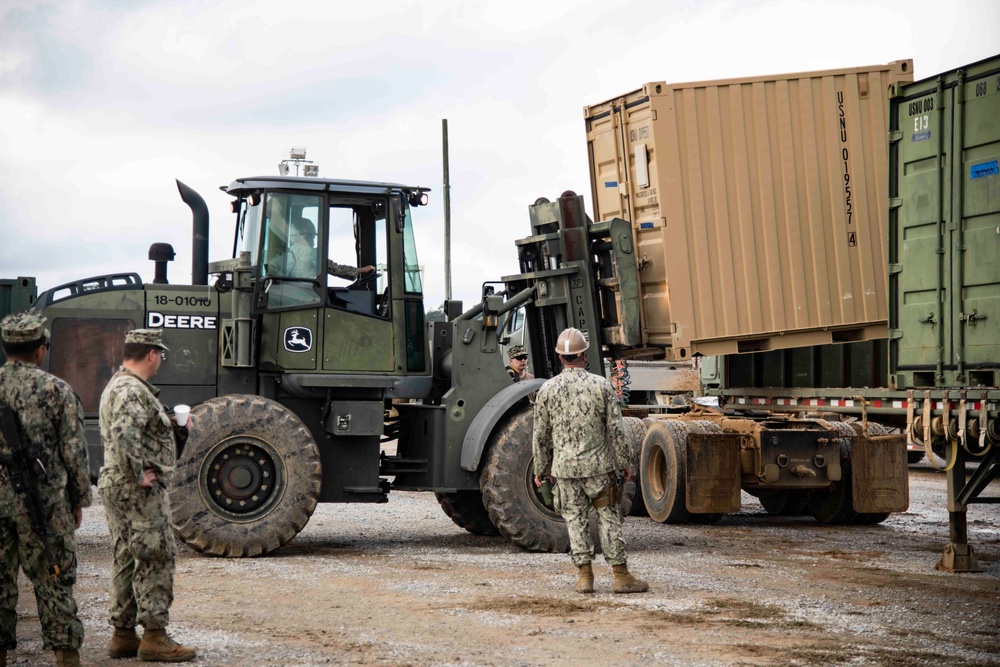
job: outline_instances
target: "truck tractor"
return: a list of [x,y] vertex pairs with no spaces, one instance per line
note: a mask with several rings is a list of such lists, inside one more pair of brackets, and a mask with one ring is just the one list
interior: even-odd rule
[[[166,268],[174,253],[169,244],[153,243],[148,256],[155,262],[155,280],[145,284],[135,272],[100,276],[44,290],[33,306],[48,316],[52,339],[48,370],[67,380],[82,397],[92,469],[96,473],[103,461],[97,418],[101,392],[121,362],[125,330],[162,327],[169,353],[154,381],[164,405],[192,404],[193,429],[180,455],[170,490],[175,532],[185,543],[205,554],[235,557],[267,554],[293,538],[306,525],[318,502],[386,502],[391,489],[434,492],[446,514],[471,533],[501,535],[529,550],[565,551],[569,540],[561,518],[544,502],[532,484],[530,395],[543,380],[513,384],[500,356],[499,318],[532,298],[531,290],[508,300],[487,284],[483,303],[462,314],[461,302],[447,302],[448,321],[427,326],[411,214],[428,199],[427,188],[300,176],[261,176],[234,180],[225,190],[231,196],[235,225],[233,258],[209,264],[207,204],[196,192],[178,181],[179,192],[193,213],[193,273],[191,286],[169,283]],[[641,421],[628,423],[636,447]],[[634,486],[626,490],[623,509],[627,512]]]

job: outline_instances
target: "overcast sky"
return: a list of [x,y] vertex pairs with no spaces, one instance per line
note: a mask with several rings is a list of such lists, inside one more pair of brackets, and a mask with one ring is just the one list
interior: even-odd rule
[[171,242],[178,254],[170,272],[172,282],[190,282],[190,212],[177,195],[175,177],[202,193],[212,213],[211,260],[232,255],[233,222],[226,195],[217,189],[237,177],[274,173],[291,146],[305,146],[323,176],[431,186],[431,205],[417,211],[418,250],[425,272],[428,308],[444,298],[441,118],[449,120],[451,154],[454,294],[468,303],[479,300],[480,284],[518,270],[512,239],[528,235],[527,206],[540,196],[554,198],[567,189],[590,193],[582,108],[659,80],[680,82],[861,66],[913,57],[918,80],[1000,52],[999,0],[794,2],[786,0],[717,2],[689,0],[567,2],[562,0],[375,2],[236,0],[0,0],[0,278],[36,276],[40,290],[94,274],[133,271],[153,279],[146,251],[153,241]]

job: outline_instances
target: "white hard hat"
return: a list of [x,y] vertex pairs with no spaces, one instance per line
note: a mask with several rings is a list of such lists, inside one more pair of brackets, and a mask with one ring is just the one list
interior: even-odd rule
[[578,329],[570,327],[566,329],[559,335],[556,346],[556,353],[560,355],[575,355],[580,354],[588,349],[589,343],[584,333]]

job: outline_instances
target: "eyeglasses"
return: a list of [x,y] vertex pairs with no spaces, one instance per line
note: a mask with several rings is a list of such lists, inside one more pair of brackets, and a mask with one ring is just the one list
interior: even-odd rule
[[520,355],[513,357],[513,358],[517,360],[524,361],[528,359],[528,355]]
[[46,350],[50,349],[51,345],[51,342],[49,341],[45,341],[43,344]]

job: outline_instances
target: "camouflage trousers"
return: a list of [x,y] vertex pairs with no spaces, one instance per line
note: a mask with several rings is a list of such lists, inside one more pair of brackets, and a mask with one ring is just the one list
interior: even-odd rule
[[621,519],[617,505],[610,505],[594,510],[593,501],[609,483],[608,474],[584,478],[559,478],[556,487],[555,506],[567,524],[570,541],[571,556],[575,565],[580,566],[593,561],[595,549],[589,526],[590,515],[592,510],[596,511],[599,536],[605,560],[612,566],[626,563],[625,546]]
[[46,650],[63,650],[78,649],[83,642],[84,628],[78,616],[78,609],[72,589],[76,579],[76,544],[74,535],[75,521],[67,503],[61,500],[45,511],[50,512],[48,526],[48,542],[53,559],[60,569],[60,574],[54,578],[48,574],[48,562],[41,542],[33,531],[27,513],[9,517],[0,517],[0,651],[14,650],[17,644],[16,633],[18,590],[18,572],[19,566],[33,583],[43,638],[43,645]]
[[172,531],[167,491],[155,481],[151,489],[128,485],[118,485],[99,488],[105,511],[112,543],[113,557],[110,586],[109,623],[116,628],[130,628],[141,625],[148,629],[163,629],[169,624],[169,609],[173,600],[173,582],[176,548]]

